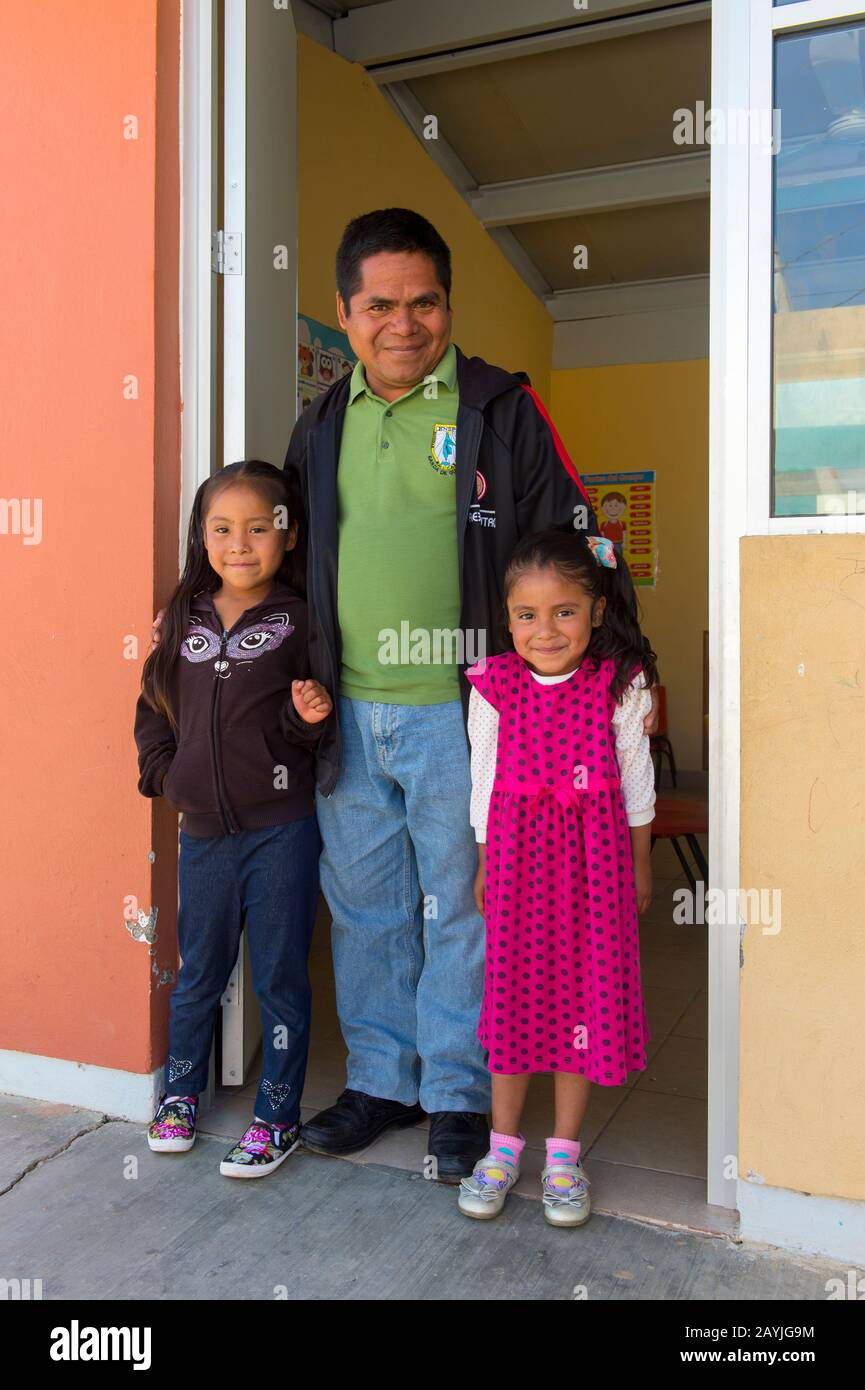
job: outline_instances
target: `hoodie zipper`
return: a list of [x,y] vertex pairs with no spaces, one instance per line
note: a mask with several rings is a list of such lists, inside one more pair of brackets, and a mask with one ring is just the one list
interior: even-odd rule
[[260,607],[271,604],[275,600],[270,596],[243,612],[230,629],[222,629],[218,659],[219,667],[216,672],[211,703],[210,738],[217,797],[222,824],[227,834],[239,833],[240,828],[226,794],[221,764],[221,742],[219,736],[219,709],[222,681],[221,671],[228,639],[240,622],[249,620],[249,615]]
[[[215,675],[214,688],[211,705],[211,721],[210,734],[217,796],[222,823],[227,834],[237,833],[239,829],[231,807],[224,792],[224,782],[221,765],[221,746],[218,734],[218,717],[222,680],[220,663]],[[229,631],[222,629],[218,662],[223,663]]]

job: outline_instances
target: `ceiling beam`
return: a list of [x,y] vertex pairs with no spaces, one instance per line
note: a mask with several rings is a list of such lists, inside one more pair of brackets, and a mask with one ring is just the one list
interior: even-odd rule
[[[478,188],[476,180],[446,140],[439,135],[436,139],[425,139],[424,134],[424,123],[427,113],[406,84],[394,83],[382,88],[383,93],[393,108],[413,133],[424,150],[443,172],[453,186],[467,200]],[[504,228],[489,229],[489,234],[529,288],[543,302],[554,292],[512,232]]]
[[709,352],[709,307],[694,306],[689,308],[665,309],[638,314],[615,316],[595,319],[558,322],[554,328],[552,370],[572,370],[582,368],[656,362],[673,362],[708,358]]
[[476,192],[467,195],[467,200],[480,221],[488,227],[513,225],[618,209],[685,200],[707,196],[709,192],[710,152],[694,153],[480,186]]
[[444,137],[439,134],[433,139],[427,139],[424,134],[424,123],[429,115],[405,83],[394,83],[382,88],[382,93],[400,117],[409,127],[424,150],[443,171],[455,188],[464,194],[478,190],[477,181]]
[[507,227],[488,229],[488,233],[528,287],[545,304],[553,293],[552,289],[520,242]]
[[557,291],[546,298],[545,304],[553,320],[558,323],[696,308],[709,308],[709,275],[693,275],[647,281],[631,282],[578,290]]
[[[608,27],[605,21],[613,21],[624,16],[646,16],[652,23],[652,12],[682,10],[681,22],[692,22],[710,8],[704,0],[592,0],[587,10],[575,10],[558,0],[470,0],[438,0],[432,5],[419,4],[416,0],[388,0],[377,4],[352,10],[333,24],[335,50],[344,58],[370,68],[432,54],[444,54],[448,67],[453,66],[454,50],[475,49],[514,40],[547,36],[552,45],[561,46],[575,30]],[[393,74],[396,80],[404,80],[405,74]]]

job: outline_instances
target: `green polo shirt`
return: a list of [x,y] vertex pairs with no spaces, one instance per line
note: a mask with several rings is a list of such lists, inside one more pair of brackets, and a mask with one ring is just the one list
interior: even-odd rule
[[455,347],[450,344],[428,379],[390,403],[370,391],[361,362],[356,363],[351,379],[337,471],[339,534],[337,601],[342,650],[340,691],[350,698],[400,704],[435,704],[459,698],[459,586],[455,504],[455,454],[458,395]]

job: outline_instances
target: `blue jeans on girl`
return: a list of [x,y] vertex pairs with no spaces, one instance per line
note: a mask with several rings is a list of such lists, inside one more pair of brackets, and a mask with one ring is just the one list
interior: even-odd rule
[[180,832],[178,939],[182,964],[170,1004],[169,1056],[165,1068],[165,1093],[197,1095],[206,1089],[214,1025],[220,1001],[237,958],[244,924],[248,936],[254,988],[262,1014],[262,1067],[254,1114],[273,1123],[290,1124],[298,1120],[309,1046],[311,995],[307,963],[317,904],[320,838],[315,815],[279,826],[220,837],[196,838]]

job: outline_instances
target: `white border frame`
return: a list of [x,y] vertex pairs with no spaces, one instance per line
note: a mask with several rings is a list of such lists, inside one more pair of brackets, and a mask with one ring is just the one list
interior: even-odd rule
[[[747,505],[748,522],[747,535],[836,534],[865,534],[865,513],[784,517],[771,516],[771,483],[773,380],[772,248],[773,244],[773,164],[766,150],[758,144],[750,148],[748,231],[750,286],[749,321],[749,481]],[[795,4],[777,7],[769,0],[750,0],[750,15],[742,18],[750,35],[750,110],[764,111],[774,107],[773,72],[775,39],[793,33],[865,21],[865,8],[851,4],[851,0],[801,0]]]

